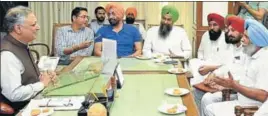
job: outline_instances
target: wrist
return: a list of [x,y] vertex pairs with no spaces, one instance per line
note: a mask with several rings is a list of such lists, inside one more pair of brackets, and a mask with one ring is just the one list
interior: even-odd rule
[[238,91],[238,88],[239,84],[235,81],[233,81],[231,85],[231,89],[236,90],[234,91]]
[[80,47],[78,46],[80,45],[75,45],[73,46],[72,47],[73,51],[78,51]]

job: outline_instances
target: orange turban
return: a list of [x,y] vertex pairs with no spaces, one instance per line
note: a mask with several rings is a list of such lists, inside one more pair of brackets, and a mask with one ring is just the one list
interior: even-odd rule
[[244,26],[245,20],[237,16],[231,16],[227,18],[227,26],[231,25],[232,27],[233,28],[237,31],[241,33],[244,33]]
[[128,8],[127,9],[125,15],[129,15],[127,14],[132,13],[136,19],[137,15],[137,11],[135,7],[130,7]]
[[221,29],[224,29],[225,25],[224,24],[224,17],[221,16],[221,15],[214,13],[212,13],[208,15],[207,18],[208,22],[213,21],[214,21],[219,25]]
[[124,17],[124,10],[123,6],[117,3],[111,3],[107,4],[105,9],[107,13],[110,12],[110,11],[112,8],[114,12],[115,14],[115,15],[121,19],[125,18]]

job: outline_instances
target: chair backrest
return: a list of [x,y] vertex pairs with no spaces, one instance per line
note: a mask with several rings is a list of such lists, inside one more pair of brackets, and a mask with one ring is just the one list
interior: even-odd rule
[[[160,24],[148,24],[148,29],[149,29],[154,26],[160,26]],[[176,26],[184,28],[184,25],[182,24],[178,25],[174,25],[172,26]]]
[[30,51],[33,55],[34,59],[34,63],[38,64],[40,57],[40,55],[36,50],[30,49]]
[[55,56],[56,52],[55,45],[56,38],[54,37],[56,37],[56,33],[59,28],[65,26],[71,25],[71,23],[54,23],[53,26],[52,39],[53,39],[52,42],[51,56]]

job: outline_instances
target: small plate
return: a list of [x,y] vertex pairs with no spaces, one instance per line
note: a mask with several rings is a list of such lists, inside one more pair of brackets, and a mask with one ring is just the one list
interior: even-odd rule
[[[44,108],[46,107],[42,108],[33,108],[23,112],[22,115],[23,116],[32,116],[32,114],[31,114],[33,110],[39,110],[40,112],[40,114],[36,116],[48,116],[53,114],[54,113],[54,109],[53,108]],[[43,112],[47,109],[49,111],[47,112]]]
[[182,74],[187,72],[187,70],[183,68],[179,68],[182,70],[179,72],[178,68],[172,68],[168,70],[169,73],[176,74]]
[[151,58],[143,56],[136,56],[137,59],[144,60],[150,60]]
[[[159,108],[158,106],[158,111],[159,111],[166,114],[174,114],[172,115],[176,114],[179,114],[185,112],[187,109],[187,107],[181,104],[165,104],[161,105]],[[171,109],[174,108],[173,112],[172,113],[167,111],[170,109]]]
[[189,93],[190,91],[188,89],[175,87],[176,88],[169,88],[165,90],[165,93],[169,95],[176,96],[181,96]]

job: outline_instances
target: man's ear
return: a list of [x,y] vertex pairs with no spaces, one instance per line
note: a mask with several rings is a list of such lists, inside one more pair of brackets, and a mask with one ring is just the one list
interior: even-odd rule
[[72,17],[73,22],[76,18],[76,16],[72,16]]
[[22,31],[21,26],[17,25],[14,25],[14,32],[18,34],[21,34],[22,33],[21,29]]

